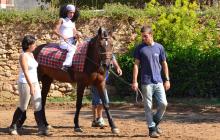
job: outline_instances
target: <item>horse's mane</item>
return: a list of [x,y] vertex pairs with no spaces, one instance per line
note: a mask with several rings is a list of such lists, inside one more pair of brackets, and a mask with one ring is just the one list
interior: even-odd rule
[[86,54],[86,59],[85,63],[84,72],[89,73],[92,71],[93,71],[95,70],[88,69],[85,67],[90,67],[90,65],[94,65],[95,64],[91,64],[95,62],[90,60],[92,59],[89,58],[94,57],[91,55],[95,55],[93,53],[96,47],[95,48],[96,43],[95,45],[97,38],[98,40],[98,36],[97,35],[95,36],[88,41],[88,45],[87,48],[88,46]]

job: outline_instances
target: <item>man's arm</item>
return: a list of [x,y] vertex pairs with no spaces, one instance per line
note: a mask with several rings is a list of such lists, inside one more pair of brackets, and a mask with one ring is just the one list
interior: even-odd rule
[[165,90],[169,90],[170,86],[170,82],[169,73],[168,65],[166,61],[163,61],[162,64],[162,66],[165,78],[164,85]]
[[123,75],[122,74],[122,71],[116,59],[113,59],[112,62],[119,76]]
[[134,65],[133,68],[133,78],[132,85],[132,89],[136,91],[138,88],[138,84],[137,80],[138,74],[138,69],[140,61],[141,60],[135,59]]

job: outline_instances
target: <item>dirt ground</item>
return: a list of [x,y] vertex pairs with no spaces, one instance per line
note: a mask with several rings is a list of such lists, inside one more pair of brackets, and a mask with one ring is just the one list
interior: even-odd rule
[[[48,121],[53,127],[50,131],[52,135],[47,137],[38,136],[36,135],[37,131],[36,124],[34,120],[33,111],[31,108],[28,110],[27,119],[25,123],[24,130],[20,131],[20,136],[12,136],[8,134],[8,126],[10,125],[13,113],[17,105],[11,104],[13,105],[8,104],[0,105],[0,139],[5,140],[9,139],[11,140],[36,139],[40,139],[70,140],[74,139],[80,140],[87,139],[92,140],[97,139],[116,140],[120,139],[124,140],[131,139],[135,140],[152,139],[148,137],[148,132],[144,115],[143,107],[131,104],[114,106],[111,107],[111,112],[115,122],[117,126],[120,130],[120,134],[112,134],[109,126],[103,129],[91,127],[92,114],[90,106],[87,105],[82,108],[80,116],[80,124],[84,131],[85,132],[79,133],[73,131],[73,118],[75,110],[75,105],[72,103],[67,103],[59,104],[51,103],[47,105],[46,113]],[[163,133],[159,139],[163,140],[220,140],[220,107],[206,106],[200,106],[194,107],[177,105],[173,104],[169,104],[168,108],[163,121],[160,126],[163,131]]]

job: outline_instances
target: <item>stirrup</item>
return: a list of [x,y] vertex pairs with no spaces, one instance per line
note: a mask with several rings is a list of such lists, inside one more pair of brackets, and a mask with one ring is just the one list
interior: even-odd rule
[[68,72],[68,68],[70,67],[67,66],[62,66],[61,70],[65,72]]

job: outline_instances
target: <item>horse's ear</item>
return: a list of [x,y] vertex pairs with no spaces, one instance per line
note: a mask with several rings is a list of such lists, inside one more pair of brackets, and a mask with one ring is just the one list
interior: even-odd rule
[[98,31],[98,35],[101,36],[102,34],[102,29],[103,31],[102,27],[99,27]]
[[111,30],[108,32],[109,36],[113,37],[114,39],[114,33],[116,30],[115,26],[113,26]]

